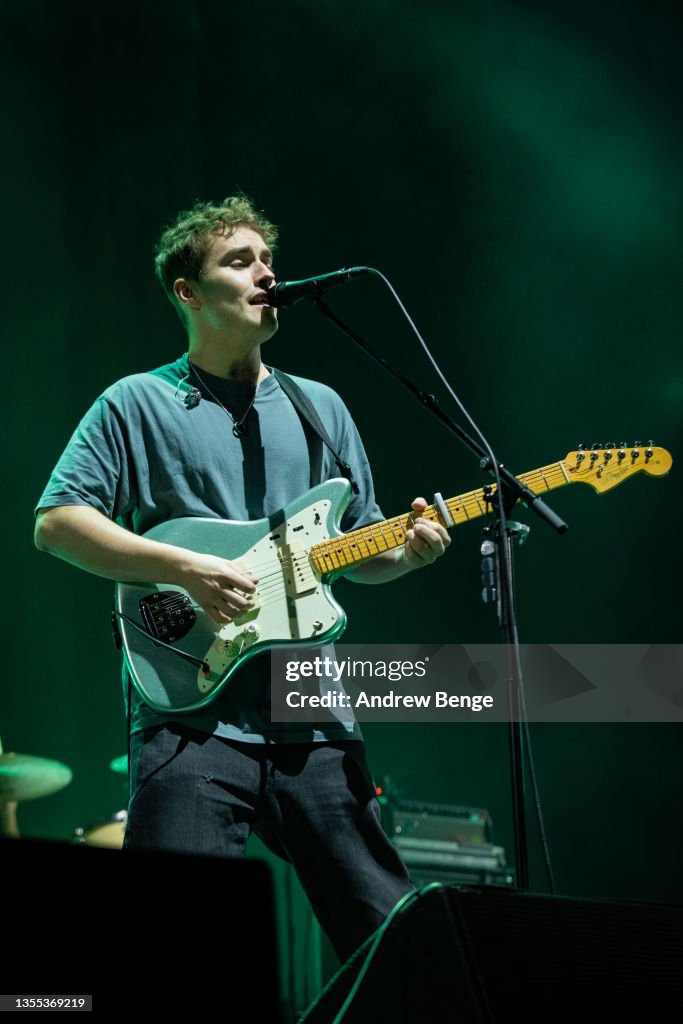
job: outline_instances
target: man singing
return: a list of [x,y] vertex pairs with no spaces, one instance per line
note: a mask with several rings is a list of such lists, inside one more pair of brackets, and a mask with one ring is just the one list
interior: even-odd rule
[[[339,464],[261,358],[261,348],[278,330],[277,310],[268,303],[268,289],[274,284],[273,255],[277,231],[246,197],[238,195],[217,203],[197,203],[163,232],[156,250],[156,273],[188,332],[188,352],[154,371],[127,376],[107,389],[85,414],[57,464],[37,507],[36,546],[111,581],[179,586],[220,627],[247,613],[259,600],[259,578],[226,559],[143,537],[154,525],[184,516],[247,521],[270,516],[318,482],[340,476]],[[240,857],[252,830],[293,863],[316,914],[341,960],[348,958],[412,886],[405,868],[382,826],[358,726],[335,718],[312,726],[270,722],[269,658],[257,655],[244,666],[208,707],[188,715],[161,714],[145,703],[124,672],[126,708],[129,722],[131,791],[125,840],[127,847]],[[347,463],[357,485],[340,524],[345,532],[384,519],[375,499],[371,473],[360,437],[344,403],[330,387],[308,379],[292,378],[315,409],[343,465]],[[350,580],[383,583],[436,561],[450,543],[445,529],[418,516],[427,503],[420,497],[411,504],[417,516],[404,546],[377,555],[347,574]]]

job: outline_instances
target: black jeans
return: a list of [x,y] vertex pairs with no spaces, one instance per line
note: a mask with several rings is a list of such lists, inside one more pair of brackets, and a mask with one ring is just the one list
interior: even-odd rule
[[413,886],[398,853],[382,828],[374,784],[366,763],[362,741],[269,745],[237,743],[172,724],[133,735],[131,742],[131,794],[125,838],[126,847],[241,857],[252,830],[273,850],[291,860],[318,919],[343,963],[381,923],[394,906]]

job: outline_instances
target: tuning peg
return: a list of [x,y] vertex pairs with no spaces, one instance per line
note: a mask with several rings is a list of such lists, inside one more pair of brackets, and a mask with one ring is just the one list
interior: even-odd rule
[[641,446],[641,441],[637,440],[639,441],[634,441],[633,447],[636,448],[642,447]]
[[628,443],[626,441],[622,441],[619,446],[620,448],[625,449],[628,447]]
[[599,450],[603,448],[603,445],[599,443],[595,443],[591,446],[593,451],[594,450]]
[[609,449],[613,449],[617,447],[616,443],[612,442],[609,442],[604,445],[604,448]]
[[654,442],[651,438],[648,442],[648,446],[651,447],[654,445]]
[[575,448],[579,451],[585,451],[586,449],[586,445],[584,444],[578,444]]

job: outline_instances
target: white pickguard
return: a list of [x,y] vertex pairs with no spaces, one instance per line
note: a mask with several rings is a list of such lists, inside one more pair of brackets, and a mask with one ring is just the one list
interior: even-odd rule
[[330,601],[320,577],[313,567],[307,553],[313,545],[328,539],[327,522],[331,504],[329,500],[321,500],[295,514],[259,541],[239,558],[233,560],[240,570],[259,580],[254,609],[244,616],[221,627],[205,656],[211,672],[207,675],[200,669],[197,674],[197,686],[201,694],[206,695],[219,683],[232,664],[252,648],[311,641],[334,626],[342,613]]

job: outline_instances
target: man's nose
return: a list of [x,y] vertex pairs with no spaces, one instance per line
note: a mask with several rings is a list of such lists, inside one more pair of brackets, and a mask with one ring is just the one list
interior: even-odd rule
[[255,264],[254,275],[254,280],[256,284],[263,286],[267,288],[274,282],[275,276],[272,269],[267,265],[259,261]]

